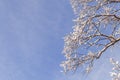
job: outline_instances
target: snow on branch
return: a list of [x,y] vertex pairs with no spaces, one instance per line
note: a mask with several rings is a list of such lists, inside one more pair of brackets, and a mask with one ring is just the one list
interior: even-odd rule
[[63,53],[66,59],[66,60],[61,63],[61,65],[64,69],[65,72],[70,71],[74,71],[81,66],[85,65],[86,66],[86,70],[89,72],[91,69],[95,60],[100,58],[101,56],[106,50],[120,41],[120,0],[70,0],[71,2],[71,4],[76,16],[75,15],[76,19],[74,19],[74,22],[75,24],[73,28],[73,32],[72,32],[64,37],[64,46]]
[[110,58],[110,61],[113,65],[112,73],[111,71],[110,74],[112,78],[112,80],[120,80],[120,66],[119,62],[114,60],[115,59]]

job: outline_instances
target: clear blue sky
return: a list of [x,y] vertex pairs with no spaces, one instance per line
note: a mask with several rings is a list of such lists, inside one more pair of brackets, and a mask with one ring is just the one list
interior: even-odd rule
[[[63,48],[63,43],[64,43],[62,38],[68,33],[72,30],[72,26],[73,26],[72,20],[74,16],[71,7],[69,3],[69,0],[0,0],[0,80],[81,80],[80,74],[75,74],[70,76],[66,75],[67,76],[64,75],[60,72],[61,68],[60,69],[59,65],[64,58],[61,52]],[[96,67],[102,69],[100,70],[94,71],[89,75],[87,80],[98,80],[98,75],[102,74],[103,68],[105,67],[104,63],[101,68],[98,66],[102,64],[98,63]],[[102,62],[105,58],[104,57],[98,62]],[[95,77],[97,78],[93,78],[93,74]],[[107,80],[105,79],[101,78],[103,79],[101,80]]]

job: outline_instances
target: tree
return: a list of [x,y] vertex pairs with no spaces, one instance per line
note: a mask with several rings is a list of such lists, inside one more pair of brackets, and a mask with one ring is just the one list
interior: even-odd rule
[[87,66],[86,67],[86,71],[89,72],[91,69],[95,60],[100,58],[103,53],[105,53],[106,50],[120,41],[120,0],[70,0],[73,10],[75,14],[76,15],[74,20],[75,26],[73,26],[73,32],[72,32],[64,37],[64,46],[63,53],[66,59],[66,60],[62,62],[61,66],[63,67],[65,72],[72,71],[74,71],[79,67],[83,65]]

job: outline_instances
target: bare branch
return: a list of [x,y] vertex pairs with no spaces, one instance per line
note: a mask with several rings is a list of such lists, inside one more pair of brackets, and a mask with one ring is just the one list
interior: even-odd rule
[[98,54],[97,58],[96,56],[97,59],[100,58],[100,57],[103,53],[104,52],[110,47],[112,46],[119,41],[120,41],[120,38],[114,41],[112,41],[106,45],[105,46]]

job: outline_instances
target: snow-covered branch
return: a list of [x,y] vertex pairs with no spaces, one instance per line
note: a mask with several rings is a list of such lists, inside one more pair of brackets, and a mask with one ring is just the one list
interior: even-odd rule
[[65,42],[64,46],[63,53],[65,56],[66,60],[62,62],[61,66],[63,67],[65,72],[73,70],[73,71],[80,67],[80,66],[85,65],[87,70],[90,70],[92,67],[95,60],[100,58],[101,56],[106,50],[120,41],[120,0],[70,0],[71,2],[71,4],[76,16],[76,20],[75,18],[74,21],[75,24],[73,28],[73,32],[72,32],[64,37],[64,42]]
[[110,72],[110,74],[112,78],[112,80],[120,80],[120,66],[119,62],[114,60],[115,59],[110,58],[110,61],[113,65],[112,72]]

